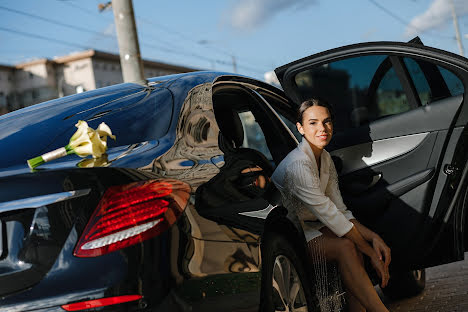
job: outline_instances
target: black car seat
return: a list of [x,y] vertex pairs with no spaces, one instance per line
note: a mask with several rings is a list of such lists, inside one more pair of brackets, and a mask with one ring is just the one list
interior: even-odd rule
[[229,107],[220,107],[215,112],[216,117],[220,131],[218,139],[219,146],[224,154],[225,167],[230,169],[231,173],[237,173],[238,177],[237,184],[240,188],[244,188],[245,192],[253,196],[263,192],[269,184],[271,176],[273,172],[273,168],[269,160],[261,152],[251,148],[242,147],[244,139],[244,131],[241,120],[238,113]]

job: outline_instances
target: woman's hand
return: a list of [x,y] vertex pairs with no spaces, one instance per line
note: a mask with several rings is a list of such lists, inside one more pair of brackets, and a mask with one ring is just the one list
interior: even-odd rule
[[389,278],[388,266],[385,266],[384,262],[381,260],[377,254],[374,254],[376,255],[370,257],[371,263],[378,275],[381,280],[381,285],[379,285],[383,288],[387,286]]
[[391,251],[390,249],[380,237],[376,233],[375,235],[372,239],[372,245],[380,260],[384,261],[384,264],[388,272],[388,267],[391,261]]
[[372,258],[372,263],[374,267],[379,270],[382,266],[383,271],[380,276],[382,280],[382,287],[385,287],[387,285],[389,277],[389,265],[391,261],[391,252],[389,247],[385,243],[376,233],[372,240],[372,245],[377,257],[379,261],[375,260],[377,267],[374,265],[374,261]]

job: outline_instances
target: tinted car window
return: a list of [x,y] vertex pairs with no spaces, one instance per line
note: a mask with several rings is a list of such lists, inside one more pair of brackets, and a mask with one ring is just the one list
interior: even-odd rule
[[459,78],[449,70],[434,64],[425,61],[408,58],[404,58],[405,65],[412,80],[419,97],[419,99],[422,105],[430,104],[431,102],[453,96],[459,95],[464,93],[464,89],[463,84]]
[[388,55],[367,55],[340,60],[309,69],[299,73],[295,76],[295,81],[303,100],[311,97],[318,96],[327,100],[334,105],[336,115],[335,130],[340,131],[350,127],[357,127],[379,118],[407,111],[411,108],[403,88]]
[[280,117],[282,120],[290,130],[299,142],[301,142],[302,138],[302,135],[298,132],[296,124],[288,119],[284,116],[281,113],[277,112]]
[[408,111],[411,109],[405,92],[404,91],[399,79],[393,67],[391,67],[385,74],[381,80],[375,92],[375,106],[371,105],[368,107],[368,111],[372,112],[371,119],[377,119],[386,116],[400,113]]
[[445,81],[450,92],[452,97],[453,96],[460,95],[464,93],[464,87],[462,81],[454,74],[448,70],[439,66],[437,66]]
[[419,64],[414,60],[410,58],[404,58],[404,62],[407,68],[409,74],[413,82],[419,97],[419,99],[422,105],[426,105],[432,102],[432,98],[433,98],[430,86]]

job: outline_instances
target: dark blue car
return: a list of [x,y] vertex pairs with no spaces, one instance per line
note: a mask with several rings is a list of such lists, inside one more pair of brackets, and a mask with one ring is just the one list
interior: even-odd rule
[[[25,108],[0,117],[0,311],[76,311],[80,310],[121,311],[319,311],[313,269],[306,258],[304,234],[287,216],[279,193],[269,179],[276,166],[297,144],[300,138],[295,130],[295,109],[300,102],[312,96],[324,97],[335,105],[336,117],[334,139],[328,149],[340,174],[340,188],[346,205],[361,222],[380,235],[392,249],[391,280],[384,293],[395,297],[413,295],[423,290],[425,282],[424,268],[462,259],[468,244],[466,240],[468,107],[464,96],[468,83],[468,60],[462,57],[415,43],[378,42],[347,46],[308,57],[275,69],[284,90],[244,76],[214,72],[197,72],[149,79],[144,85],[126,83],[66,97]],[[104,121],[111,129],[117,140],[109,140],[107,153],[98,159],[84,159],[72,154],[30,170],[26,160],[67,145],[79,120],[86,121],[92,129]]]

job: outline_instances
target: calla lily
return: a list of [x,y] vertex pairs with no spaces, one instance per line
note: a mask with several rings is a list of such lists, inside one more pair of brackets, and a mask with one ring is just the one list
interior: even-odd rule
[[107,166],[109,164],[108,160],[108,156],[105,152],[101,157],[95,158],[87,158],[80,161],[77,165],[78,167],[82,168],[101,167]]
[[64,147],[28,160],[28,166],[32,169],[48,161],[62,157],[71,154],[75,154],[81,157],[85,157],[90,155],[94,158],[99,158],[106,152],[107,146],[107,138],[108,136],[115,140],[116,138],[112,133],[111,129],[104,122],[100,124],[96,130],[90,128],[86,122],[81,120],[75,125],[78,129],[70,139],[69,144]]

